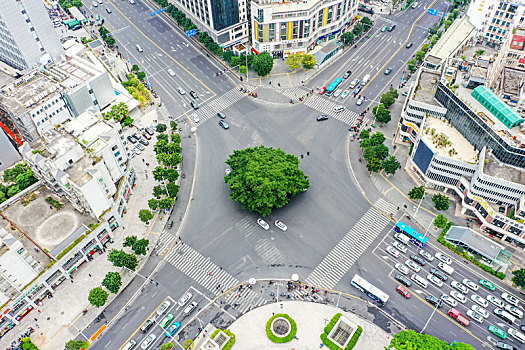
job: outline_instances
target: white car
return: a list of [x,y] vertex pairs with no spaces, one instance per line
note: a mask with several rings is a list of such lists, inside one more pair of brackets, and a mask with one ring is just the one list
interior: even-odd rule
[[485,308],[488,307],[488,303],[487,300],[476,294],[472,294],[470,298],[471,298],[472,302],[473,301],[479,305]]
[[390,254],[396,258],[398,258],[400,256],[400,252],[398,251],[394,248],[390,246],[387,246],[385,250]]
[[102,0],[98,0],[99,5],[100,4],[103,4],[103,1]]
[[468,279],[463,279],[462,283],[474,291],[477,291],[479,288],[479,286],[475,283],[472,281]]
[[479,323],[483,323],[484,319],[480,314],[475,311],[471,310],[467,310],[467,315],[472,319],[478,322]]
[[406,253],[407,251],[407,247],[403,244],[400,242],[395,241],[395,242],[392,243],[392,246],[396,248],[398,250],[403,253]]
[[92,3],[93,7],[98,7],[98,3],[94,1]]
[[156,313],[159,317],[160,316],[167,311],[171,304],[170,301],[165,301],[159,308]]
[[184,95],[187,93],[180,87],[178,87],[177,90],[178,91],[180,95]]
[[482,317],[487,318],[489,317],[489,312],[485,309],[481,307],[478,305],[472,305],[471,307],[472,311],[474,311],[482,316]]
[[343,99],[347,97],[349,93],[349,92],[350,91],[346,90],[341,94],[341,98]]
[[141,154],[141,149],[136,146],[137,147],[135,147],[132,149],[134,153],[135,152],[138,156],[138,154]]
[[408,275],[410,271],[409,271],[408,267],[403,264],[399,263],[396,263],[395,265],[395,269],[404,274],[404,275]]
[[155,340],[156,339],[156,335],[152,333],[142,342],[141,347],[141,349],[145,350],[146,349],[150,347]]
[[192,293],[191,292],[187,292],[179,299],[178,303],[179,307],[183,307],[192,297]]
[[504,302],[498,298],[494,296],[489,294],[486,298],[490,303],[500,308],[503,308],[504,306]]
[[506,305],[504,309],[513,315],[521,319],[522,317],[523,319],[523,311],[514,306],[510,305]]
[[172,69],[168,69],[167,71],[170,76],[174,77],[176,75],[174,71]]
[[460,283],[456,281],[452,281],[451,284],[452,287],[458,290],[462,293],[464,294],[468,294],[469,291],[467,287]]
[[338,97],[341,93],[341,90],[337,89],[339,90],[336,90],[333,94],[334,97]]
[[405,265],[407,266],[416,273],[420,271],[421,269],[420,265],[410,259],[405,261]]
[[137,51],[139,52],[143,52],[143,50],[141,46],[137,44],[136,47]]
[[135,5],[135,1],[133,0],[129,0],[129,3],[133,5],[134,3]]
[[467,298],[461,293],[457,291],[453,290],[454,291],[450,291],[449,295],[450,294],[453,298],[462,303],[465,303],[467,300]]
[[356,105],[361,106],[364,101],[364,97],[362,96],[360,96],[356,102]]
[[282,222],[278,220],[275,221],[275,226],[279,228],[280,230],[285,231],[287,230],[287,226]]
[[257,223],[265,230],[268,230],[270,228],[268,224],[269,223],[266,223],[262,218],[258,218],[260,219],[257,219]]
[[508,328],[508,332],[506,332],[517,340],[522,343],[525,343],[525,335],[515,329],[511,328]]
[[428,274],[427,276],[427,280],[428,280],[434,284],[438,287],[442,287],[443,285],[443,281],[439,278],[436,276],[432,274]]
[[430,262],[431,262],[435,259],[434,258],[431,254],[424,250],[420,250],[419,252],[419,256],[420,255],[426,260]]
[[456,307],[457,305],[457,301],[452,298],[451,296],[447,295],[443,295],[441,299],[444,300],[442,301],[452,307]]
[[518,306],[519,301],[518,300],[516,297],[508,293],[502,293],[501,297],[510,304],[516,306]]
[[199,123],[200,122],[200,118],[196,113],[192,113],[191,116],[192,118],[195,123]]
[[435,257],[439,260],[445,263],[450,265],[452,263],[452,259],[446,255],[439,252],[437,252],[436,254],[435,252]]

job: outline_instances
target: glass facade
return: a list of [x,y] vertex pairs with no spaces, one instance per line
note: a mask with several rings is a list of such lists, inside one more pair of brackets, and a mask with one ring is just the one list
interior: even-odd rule
[[221,30],[229,27],[238,23],[239,23],[239,11],[238,0],[211,0],[213,14],[214,30]]
[[464,102],[440,81],[438,85],[435,97],[447,110],[445,117],[477,150],[481,150],[484,146],[491,150],[493,155],[499,160],[504,163],[525,169],[525,149],[521,149],[510,145],[473,112]]

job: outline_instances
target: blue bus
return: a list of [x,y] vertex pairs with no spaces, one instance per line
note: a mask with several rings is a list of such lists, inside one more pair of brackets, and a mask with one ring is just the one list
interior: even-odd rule
[[409,236],[412,242],[420,247],[424,247],[428,239],[426,237],[410,227],[401,221],[399,221],[394,228],[396,232],[400,232]]
[[342,82],[342,78],[336,78],[333,83],[329,85],[326,89],[325,94],[330,95],[333,93]]

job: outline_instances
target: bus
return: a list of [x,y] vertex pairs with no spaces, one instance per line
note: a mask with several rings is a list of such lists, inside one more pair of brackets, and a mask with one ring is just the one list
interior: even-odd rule
[[401,221],[399,221],[396,225],[394,229],[396,232],[400,232],[406,234],[410,239],[413,243],[420,247],[424,247],[428,239],[424,236]]
[[330,95],[335,91],[342,82],[342,78],[338,78],[334,80],[334,82],[327,87],[326,90],[325,94]]
[[386,304],[389,298],[389,295],[385,293],[370,283],[360,276],[356,274],[351,281],[351,285],[363,292],[369,297],[375,301],[382,306]]

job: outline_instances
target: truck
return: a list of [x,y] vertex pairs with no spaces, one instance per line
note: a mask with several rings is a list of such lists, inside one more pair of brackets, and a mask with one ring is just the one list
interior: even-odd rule
[[402,243],[406,245],[408,245],[410,241],[410,238],[406,235],[402,233],[398,232],[396,232],[393,237]]
[[457,321],[465,326],[467,326],[470,324],[470,320],[459,312],[457,309],[453,308],[452,308],[448,311],[448,315],[456,319]]
[[371,76],[372,75],[368,74],[367,75],[366,74],[361,82],[361,85],[364,86],[370,81]]

